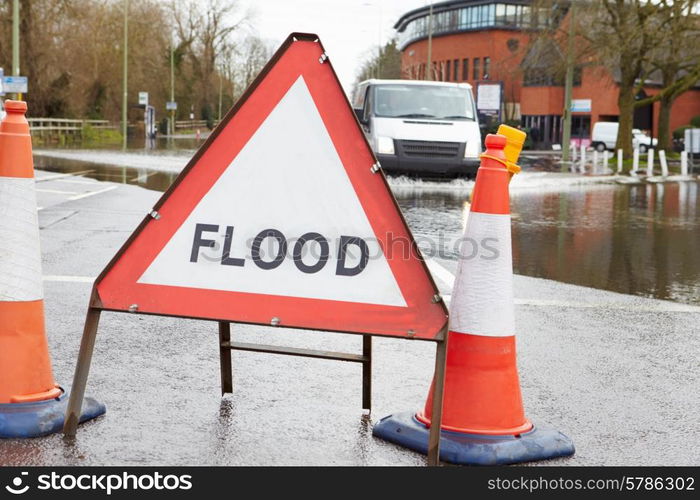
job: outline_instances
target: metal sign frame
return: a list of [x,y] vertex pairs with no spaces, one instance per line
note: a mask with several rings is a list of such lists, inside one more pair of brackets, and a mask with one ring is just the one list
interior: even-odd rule
[[[281,325],[273,318],[270,324],[257,321],[232,321],[227,318],[143,311],[136,306],[127,309],[106,306],[100,296],[99,286],[104,278],[117,265],[124,254],[148,225],[159,218],[158,210],[168,199],[249,98],[256,90],[286,52],[296,42],[313,42],[318,45],[320,65],[329,62],[318,35],[292,32],[239,100],[228,113],[151,211],[131,235],[95,281],[88,307],[80,349],[64,426],[64,435],[75,437],[91,363],[100,317],[102,311],[125,312],[218,321],[219,332],[220,370],[222,394],[233,392],[231,350],[237,350],[281,354],[361,363],[363,368],[362,404],[364,409],[371,410],[371,388],[372,336],[387,336],[436,342],[436,348],[433,408],[433,424],[430,429],[428,447],[428,465],[438,465],[447,344],[447,310],[429,271],[411,234],[407,224],[381,170],[372,170],[381,180],[411,241],[426,278],[435,293],[432,297],[432,307],[439,307],[444,319],[434,333],[416,335],[415,330],[408,330],[403,337],[386,331],[366,331],[320,328],[305,325],[287,324]],[[362,355],[335,352],[231,342],[231,322],[247,324],[261,324],[289,328],[359,334],[363,336]],[[332,66],[328,64],[333,79],[330,83],[338,86],[348,113],[352,118],[372,158],[376,161]]]

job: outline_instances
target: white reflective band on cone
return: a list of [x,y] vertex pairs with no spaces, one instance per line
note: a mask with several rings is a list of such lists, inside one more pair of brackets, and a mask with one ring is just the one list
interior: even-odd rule
[[35,189],[35,182],[33,178],[18,178],[0,177],[0,301],[35,301],[43,298],[41,267],[41,259]]
[[511,336],[515,334],[511,237],[511,222],[510,215],[500,215],[470,212],[465,233],[461,246],[461,254],[450,306],[450,331],[475,335],[500,337]]

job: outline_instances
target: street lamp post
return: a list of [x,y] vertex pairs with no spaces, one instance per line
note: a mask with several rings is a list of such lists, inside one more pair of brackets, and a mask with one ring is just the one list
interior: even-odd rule
[[[20,43],[19,34],[19,0],[13,0],[12,44],[12,73],[15,77],[20,75],[20,50],[19,41]],[[22,95],[20,92],[17,96],[18,100],[22,100]]]
[[217,123],[221,121],[222,109],[223,87],[223,78],[221,69],[218,70],[219,76],[219,85],[218,108],[218,114]]
[[[172,104],[175,101],[174,84],[174,44],[171,43],[170,60],[170,80],[171,78],[170,87],[170,100]],[[170,121],[170,136],[174,135],[175,131],[175,109],[171,109],[170,112],[171,116]]]
[[429,11],[428,32],[427,62],[426,75],[428,81],[432,80],[432,46],[433,24],[433,4],[431,0]]
[[122,123],[123,145],[123,149],[127,150],[127,140],[128,96],[128,20],[129,0],[124,0],[124,30],[123,53],[123,89],[122,112]]
[[569,14],[569,29],[568,38],[566,72],[565,79],[564,114],[562,137],[562,170],[566,170],[570,155],[570,148],[572,123],[571,106],[575,59],[574,56],[574,36],[575,32],[574,27],[574,2],[572,1],[570,5]]

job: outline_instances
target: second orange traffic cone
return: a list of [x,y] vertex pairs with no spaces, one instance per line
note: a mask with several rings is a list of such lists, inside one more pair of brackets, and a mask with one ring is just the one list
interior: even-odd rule
[[[465,231],[464,244],[452,295],[441,435],[441,459],[452,463],[486,465],[515,463],[571,455],[575,451],[570,439],[556,430],[535,427],[524,415],[516,362],[509,197],[508,188],[510,176],[505,152],[506,136],[487,135],[486,146],[477,175],[472,204]],[[410,413],[395,414],[381,420],[374,428],[374,434],[384,439],[425,453],[427,449],[432,403],[433,388],[431,388],[424,410],[416,414]]]
[[[0,438],[34,437],[59,431],[62,427],[67,399],[62,389],[57,386],[53,378],[44,322],[44,308],[39,235],[31,142],[28,123],[24,116],[27,108],[25,101],[8,101],[4,102],[7,115],[0,125]],[[104,413],[104,406],[87,397],[81,421]]]

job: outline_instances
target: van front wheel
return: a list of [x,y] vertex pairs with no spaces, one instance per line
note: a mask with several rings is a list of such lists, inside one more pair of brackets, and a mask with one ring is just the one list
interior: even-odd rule
[[600,142],[596,144],[595,145],[594,147],[596,151],[601,152],[605,151],[606,149],[606,147],[604,143],[600,143]]
[[647,145],[643,144],[640,144],[639,149],[640,153],[646,153],[648,148]]

